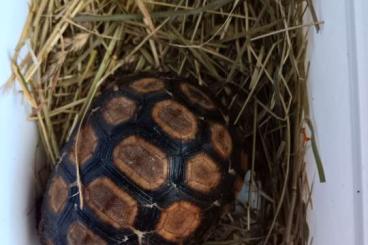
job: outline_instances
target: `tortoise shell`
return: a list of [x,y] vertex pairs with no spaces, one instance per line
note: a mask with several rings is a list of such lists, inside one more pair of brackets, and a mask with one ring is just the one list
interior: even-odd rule
[[[51,176],[43,202],[40,229],[42,244],[53,245],[63,245],[148,244],[199,244],[224,211],[225,206],[232,202],[241,182],[245,169],[240,166],[241,156],[235,134],[225,126],[225,121],[218,105],[208,91],[185,79],[165,74],[140,74],[127,76],[114,76],[114,86],[106,89],[96,100],[80,130],[76,129],[63,151],[62,157]],[[80,193],[77,185],[76,164],[79,164],[81,185],[84,206],[80,206]]]

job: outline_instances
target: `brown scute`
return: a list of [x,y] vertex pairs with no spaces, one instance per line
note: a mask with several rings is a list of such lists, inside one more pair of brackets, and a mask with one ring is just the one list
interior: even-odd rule
[[114,126],[121,123],[125,122],[132,118],[136,111],[136,107],[137,107],[135,102],[125,97],[121,96],[119,97],[115,97],[111,99],[103,106],[102,111],[102,115],[105,121],[109,124]]
[[127,193],[121,189],[110,180],[108,178],[104,177],[95,180],[87,186],[85,193],[87,206],[88,205],[102,221],[107,223],[118,229],[130,227],[133,225],[136,215],[137,217],[138,207],[137,202]]
[[78,222],[71,224],[68,230],[67,237],[68,245],[107,245],[107,242],[106,242],[100,238],[97,234],[95,234],[84,225],[79,222]]
[[197,122],[195,116],[184,106],[175,101],[171,100],[164,100],[156,104],[153,109],[153,117],[156,123],[167,133],[171,136],[178,139],[184,140],[193,139],[197,131]]
[[219,154],[224,158],[225,158],[229,157],[232,151],[232,139],[227,129],[223,125],[219,124],[216,123],[211,126],[211,141],[214,147],[215,151]]
[[161,236],[169,241],[177,242],[181,242],[187,238],[196,230],[199,225],[201,221],[201,212],[200,208],[189,202],[185,201],[176,202],[167,208],[168,209],[163,210],[159,221],[156,227],[156,232]]
[[196,87],[190,84],[186,83],[182,83],[180,86],[180,87],[182,91],[189,100],[194,104],[196,104],[208,110],[213,110],[215,107],[215,105],[211,99],[202,91]]
[[62,177],[58,176],[57,177],[53,177],[48,193],[49,203],[49,205],[51,209],[54,213],[58,213],[62,211],[63,210],[68,198],[68,186],[66,182],[64,181]]
[[[95,132],[90,123],[87,123],[76,135],[74,139],[74,143],[70,149],[69,158],[72,162],[76,163],[78,161],[79,164],[82,165],[88,161],[94,153],[96,149],[97,143],[98,140]],[[76,150],[78,154],[75,154]],[[78,138],[78,143],[77,141]]]
[[115,148],[113,152],[113,162],[117,167],[121,171],[127,176],[144,189],[153,190],[161,186],[165,181],[169,172],[168,167],[169,166],[167,157],[165,153],[155,146],[136,136],[130,136],[119,143]]
[[164,89],[165,87],[165,86],[164,82],[158,79],[154,78],[142,78],[144,79],[140,79],[133,82],[130,86],[132,88],[136,91],[140,93],[150,93],[159,91]]
[[214,161],[207,155],[203,153],[200,153],[188,160],[186,167],[186,181],[189,187],[195,190],[206,193],[210,191],[218,185],[221,179],[220,171],[218,167]]

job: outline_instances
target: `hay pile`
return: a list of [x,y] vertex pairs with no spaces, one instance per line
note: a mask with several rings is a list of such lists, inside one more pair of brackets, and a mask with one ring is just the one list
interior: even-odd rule
[[[30,0],[29,15],[12,61],[13,74],[8,83],[19,82],[23,93],[34,110],[31,119],[36,121],[42,142],[50,164],[55,166],[60,156],[60,150],[72,131],[84,117],[93,99],[106,84],[106,78],[117,70],[129,72],[159,70],[196,78],[200,84],[209,87],[228,110],[229,124],[241,129],[251,167],[248,186],[253,194],[248,197],[252,202],[238,206],[237,211],[226,216],[206,244],[306,244],[308,239],[308,229],[306,221],[306,210],[310,194],[306,180],[304,158],[305,146],[311,142],[315,153],[322,182],[324,178],[308,115],[306,46],[307,38],[306,27],[319,25],[310,0],[135,0],[116,1],[112,0]],[[303,23],[305,15],[312,16],[313,23]],[[305,127],[310,127],[311,140],[305,135]],[[23,48],[27,54],[23,57],[19,55]]]

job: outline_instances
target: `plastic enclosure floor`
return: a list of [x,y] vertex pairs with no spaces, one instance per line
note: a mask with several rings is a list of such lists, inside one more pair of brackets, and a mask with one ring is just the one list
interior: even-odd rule
[[311,60],[310,75],[310,95],[313,114],[317,132],[319,146],[326,173],[327,183],[320,185],[310,151],[306,158],[309,165],[309,176],[313,186],[313,208],[309,213],[309,217],[312,239],[312,244],[323,245],[367,245],[368,218],[367,214],[368,208],[368,165],[368,101],[368,23],[367,19],[368,7],[368,1],[364,0],[320,0],[314,0],[318,15],[325,22],[319,35],[311,31],[309,52]]
[[[319,35],[310,30],[310,56],[311,60],[310,75],[310,87],[311,103],[320,149],[326,172],[327,184],[319,184],[310,152],[307,156],[310,179],[313,183],[313,208],[309,213],[312,243],[319,245],[355,245],[368,244],[367,232],[368,226],[368,167],[362,163],[368,163],[368,151],[363,148],[368,146],[368,35],[366,13],[368,13],[368,0],[314,0],[319,17],[325,22]],[[16,91],[0,94],[0,159],[3,169],[0,173],[0,237],[2,245],[38,245],[32,213],[33,168],[34,154],[37,142],[36,126],[27,120],[29,110]],[[13,50],[21,31],[27,12],[27,0],[15,0],[13,1],[4,1],[0,9],[0,27],[1,31],[0,44],[0,84],[7,79],[9,72],[9,55]]]

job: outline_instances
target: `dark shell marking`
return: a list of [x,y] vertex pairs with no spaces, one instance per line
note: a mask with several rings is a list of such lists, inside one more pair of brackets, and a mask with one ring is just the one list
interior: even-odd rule
[[[182,83],[183,79],[170,76],[134,76],[117,78],[115,89],[108,89],[96,100],[79,133],[75,132],[63,151],[66,155],[58,165],[50,181],[42,211],[40,230],[43,244],[64,245],[96,245],[121,244],[138,245],[140,240],[145,245],[201,244],[202,237],[217,221],[225,207],[229,205],[241,187],[243,175],[234,175],[234,169],[243,173],[247,167],[246,154],[241,156],[233,134],[226,128],[224,119],[211,97],[197,86],[190,83]],[[78,209],[80,196],[76,183],[76,161],[80,164],[80,173],[84,206]]]

